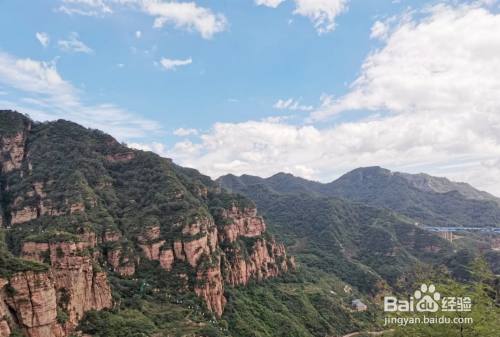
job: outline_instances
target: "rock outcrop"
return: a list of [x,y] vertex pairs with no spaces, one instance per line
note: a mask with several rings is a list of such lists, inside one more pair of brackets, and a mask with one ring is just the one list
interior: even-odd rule
[[[84,232],[78,241],[63,240],[54,242],[24,242],[22,248],[22,258],[51,264],[50,271],[43,275],[29,274],[24,286],[21,282],[21,276],[10,279],[10,287],[32,290],[31,278],[44,285],[40,292],[40,297],[45,299],[43,311],[40,311],[40,319],[32,320],[27,323],[23,323],[27,328],[28,335],[32,337],[43,336],[65,336],[74,330],[84,313],[90,310],[99,310],[112,307],[111,289],[108,282],[106,273],[99,269],[94,262],[97,256],[92,252],[96,244],[95,234],[91,232]],[[49,323],[50,319],[58,309],[63,312],[67,318],[60,326]],[[30,331],[35,323],[43,327],[44,333],[48,331],[53,334],[41,334]],[[14,306],[14,310],[18,318],[25,311],[24,307]],[[26,322],[22,315],[20,321]],[[56,332],[61,328],[63,333]]]
[[266,226],[262,218],[257,215],[257,210],[254,208],[244,208],[242,209],[234,205],[229,209],[223,211],[223,216],[230,224],[224,226],[222,240],[227,240],[231,242],[235,241],[239,236],[248,237],[256,237],[261,235],[266,231]]
[[27,131],[30,129],[28,124],[28,130],[23,130],[18,132],[13,135],[8,136],[0,137],[0,157],[1,169],[2,173],[8,173],[16,169],[20,169],[25,153],[25,146],[27,135]]
[[[8,307],[8,312],[13,314],[10,324],[16,324],[28,337],[62,337],[67,336],[62,326],[57,320],[57,300],[55,282],[50,272],[33,272],[29,271],[15,274],[7,280],[1,279],[3,286],[1,294],[3,306]],[[11,329],[4,326],[4,331],[9,331]]]
[[106,257],[108,264],[112,267],[113,271],[117,273],[122,276],[132,276],[135,272],[135,264],[134,260],[129,253],[127,249],[124,249],[123,238],[121,233],[117,230],[106,230],[102,237],[102,242],[107,246],[106,253]]
[[131,160],[135,157],[134,152],[130,151],[129,152],[119,153],[114,154],[106,156],[106,160],[113,163],[120,162],[126,162]]
[[[266,225],[262,218],[258,216],[255,208],[240,208],[235,205],[222,211],[223,224],[217,224],[210,218],[201,217],[183,227],[181,232],[182,236],[168,245],[162,237],[160,227],[154,226],[147,229],[138,238],[138,243],[146,259],[159,261],[162,268],[167,271],[171,271],[175,263],[186,263],[196,271],[194,290],[197,295],[204,299],[208,309],[212,311],[218,316],[222,315],[226,301],[224,294],[224,288],[226,284],[231,286],[246,285],[250,279],[261,280],[277,276],[295,266],[294,260],[288,257],[283,244],[278,244],[271,238],[265,238]],[[243,242],[237,242],[241,237],[252,241],[249,246],[242,246]]]

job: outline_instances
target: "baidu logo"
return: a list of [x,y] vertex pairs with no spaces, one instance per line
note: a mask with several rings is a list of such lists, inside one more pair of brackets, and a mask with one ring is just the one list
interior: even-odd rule
[[427,312],[434,313],[440,310],[443,311],[471,311],[472,304],[470,297],[442,297],[440,293],[436,291],[436,287],[432,284],[422,284],[409,299],[405,300],[399,299],[393,296],[386,296],[384,299],[384,312]]

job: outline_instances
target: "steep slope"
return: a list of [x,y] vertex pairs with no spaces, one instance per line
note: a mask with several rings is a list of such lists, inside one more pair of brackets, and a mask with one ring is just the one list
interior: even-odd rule
[[[276,242],[266,231],[266,224],[258,214],[254,204],[247,199],[226,193],[207,177],[194,170],[182,168],[154,154],[130,149],[100,131],[87,129],[67,121],[37,123],[13,111],[0,111],[0,178],[2,219],[7,245],[1,252],[0,267],[3,288],[0,306],[6,313],[0,328],[21,331],[27,336],[67,336],[77,328],[79,322],[85,315],[107,308],[126,308],[152,290],[156,295],[148,305],[181,304],[194,293],[202,300],[206,309],[220,318],[226,305],[225,289],[278,276],[294,268],[293,258],[288,257],[283,245]],[[199,307],[196,300],[191,299],[193,307]]]
[[[248,188],[260,184],[278,193],[294,193],[299,192],[314,196],[337,197],[395,211],[411,218],[415,221],[430,226],[456,226],[479,227],[491,226],[495,227],[500,225],[500,208],[497,198],[485,192],[479,191],[464,183],[455,183],[443,178],[432,177],[424,174],[411,175],[404,173],[393,172],[379,167],[369,167],[356,169],[344,175],[333,182],[325,184],[305,180],[291,175],[279,174],[266,179],[245,176],[239,177],[222,177],[218,180],[221,185],[235,192],[243,192]],[[280,183],[276,184],[276,176],[280,176]],[[286,186],[294,186],[293,190]]]

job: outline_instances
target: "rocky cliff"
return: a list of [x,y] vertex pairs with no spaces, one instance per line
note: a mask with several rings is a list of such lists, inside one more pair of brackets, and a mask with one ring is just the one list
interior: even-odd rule
[[[284,246],[275,242],[275,240],[265,235],[265,224],[262,218],[258,216],[255,208],[239,208],[234,204],[227,209],[222,209],[220,219],[222,223],[216,223],[210,218],[199,219],[184,226],[181,232],[181,237],[169,243],[161,239],[161,232],[159,226],[148,228],[138,239],[145,258],[158,261],[164,270],[171,271],[175,263],[187,262],[196,272],[194,291],[205,300],[208,308],[219,316],[222,315],[226,301],[224,294],[224,286],[246,285],[250,279],[261,280],[271,277],[275,277],[291,268],[295,268],[294,259],[287,256]],[[240,239],[251,239],[247,243]]]
[[26,335],[32,337],[61,337],[69,335],[74,330],[85,313],[90,310],[99,310],[112,307],[111,290],[105,273],[95,266],[96,257],[92,252],[96,245],[95,236],[91,233],[85,233],[78,237],[64,233],[50,233],[50,235],[33,237],[22,244],[21,256],[25,259],[47,264],[49,268],[45,271],[29,271],[17,272],[0,279],[0,309],[3,319],[0,323],[0,336],[8,336],[12,329],[19,329]]
[[[130,149],[98,130],[89,130],[70,122],[37,123],[22,115],[11,111],[0,111],[0,216],[6,239],[4,254],[24,268],[14,268],[12,263],[1,263],[0,337],[9,335],[10,331],[21,330],[26,336],[67,337],[74,331],[87,312],[120,306],[112,300],[112,287],[109,280],[112,275],[115,284],[138,285],[132,291],[121,293],[123,287],[116,289],[118,294],[144,293],[151,283],[157,284],[154,292],[170,291],[180,294],[197,294],[206,308],[220,318],[227,302],[224,288],[245,285],[252,279],[256,281],[278,276],[295,266],[292,258],[288,257],[283,245],[267,234],[264,220],[259,216],[253,203],[243,197],[229,194],[208,178],[193,170],[182,168],[154,154]],[[155,281],[157,275],[162,281]]]

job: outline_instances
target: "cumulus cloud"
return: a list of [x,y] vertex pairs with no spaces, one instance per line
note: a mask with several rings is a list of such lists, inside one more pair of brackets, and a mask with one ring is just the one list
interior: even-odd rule
[[[500,16],[487,8],[476,5],[437,5],[410,17],[406,14],[393,22],[381,47],[371,52],[364,62],[359,76],[344,96],[323,95],[318,108],[311,113],[313,120],[323,123],[332,116],[357,110],[374,112],[367,117],[326,127],[319,124],[295,125],[282,120],[249,121],[240,123],[218,123],[193,141],[183,141],[168,149],[168,154],[182,164],[195,167],[215,177],[226,173],[268,175],[283,171],[324,181],[332,180],[347,171],[360,166],[379,165],[395,170],[418,173],[425,172],[471,183],[480,188],[500,195],[500,97],[498,93],[500,89],[500,41],[497,33],[500,29]],[[280,106],[288,105],[282,100]]]
[[284,100],[280,99],[272,106],[276,109],[281,110],[304,111],[310,111],[314,109],[313,106],[305,105],[301,105],[299,101],[292,98]]
[[97,16],[99,16],[107,14],[112,13],[112,8],[108,5],[106,0],[62,0],[61,2],[62,4],[56,9],[59,11],[69,15]]
[[167,24],[172,24],[178,28],[182,28],[199,31],[203,38],[210,38],[215,34],[224,31],[227,25],[227,19],[221,14],[215,14],[209,9],[198,6],[193,2],[165,2],[153,0],[143,1],[142,6],[143,11],[155,17],[154,24],[154,28],[160,28]]
[[166,25],[172,25],[177,28],[181,29],[197,31],[203,38],[208,39],[217,33],[224,31],[227,27],[227,20],[223,14],[218,13],[214,13],[211,9],[199,6],[194,2],[185,2],[154,0],[62,0],[62,5],[57,9],[67,14],[87,15],[88,16],[104,16],[112,13],[122,8],[132,9],[154,17],[154,28],[160,28]]
[[49,35],[47,33],[41,32],[35,32],[37,33],[35,35],[37,39],[43,47],[47,47],[49,43],[50,39]]
[[139,30],[138,29],[135,33],[136,38],[138,38],[138,39],[142,37],[142,32]]
[[382,21],[376,21],[374,25],[373,25],[371,29],[371,33],[370,37],[373,39],[382,39],[382,40],[386,38],[389,32],[389,28],[388,24]]
[[264,6],[274,8],[278,7],[279,5],[285,1],[286,0],[255,0],[255,4],[260,6]]
[[425,18],[401,21],[388,38],[384,47],[370,55],[364,62],[360,75],[351,86],[350,92],[339,98],[326,97],[323,101],[322,107],[313,113],[313,118],[322,119],[349,110],[386,110],[395,113],[418,113],[422,111],[433,111],[440,114],[456,114],[462,112],[479,114],[487,112],[500,106],[500,97],[496,94],[500,84],[500,66],[496,56],[500,50],[500,40],[496,37],[500,27],[500,16],[480,7],[474,6],[459,6],[440,5],[430,8]]
[[294,0],[296,4],[295,14],[308,17],[313,23],[319,34],[333,31],[336,25],[335,20],[337,16],[344,12],[347,8],[347,0]]
[[89,54],[94,53],[93,49],[92,49],[80,40],[79,39],[79,35],[75,32],[71,32],[68,37],[67,39],[61,40],[58,41],[58,45],[61,50],[66,52],[83,53]]
[[[347,4],[350,0],[293,0],[295,7],[293,14],[303,16],[309,18],[319,34],[330,32],[334,30],[336,26],[336,22],[335,21],[338,16],[347,10]],[[273,8],[277,8],[282,3],[287,0],[255,0],[256,4]]]
[[17,58],[4,52],[0,52],[0,83],[10,88],[21,97],[13,102],[7,97],[0,102],[1,104],[20,111],[31,114],[33,118],[40,120],[52,120],[60,118],[72,120],[89,127],[102,129],[121,139],[138,137],[142,137],[153,132],[157,132],[161,129],[156,122],[139,117],[110,103],[86,104],[82,98],[83,93],[62,77],[53,62],[46,62],[30,59]]
[[173,131],[173,133],[174,135],[183,137],[184,136],[197,135],[199,131],[193,128],[179,128]]
[[175,70],[179,67],[189,65],[193,62],[191,58],[185,59],[175,59],[161,58],[160,63],[163,67],[164,69],[169,70]]

